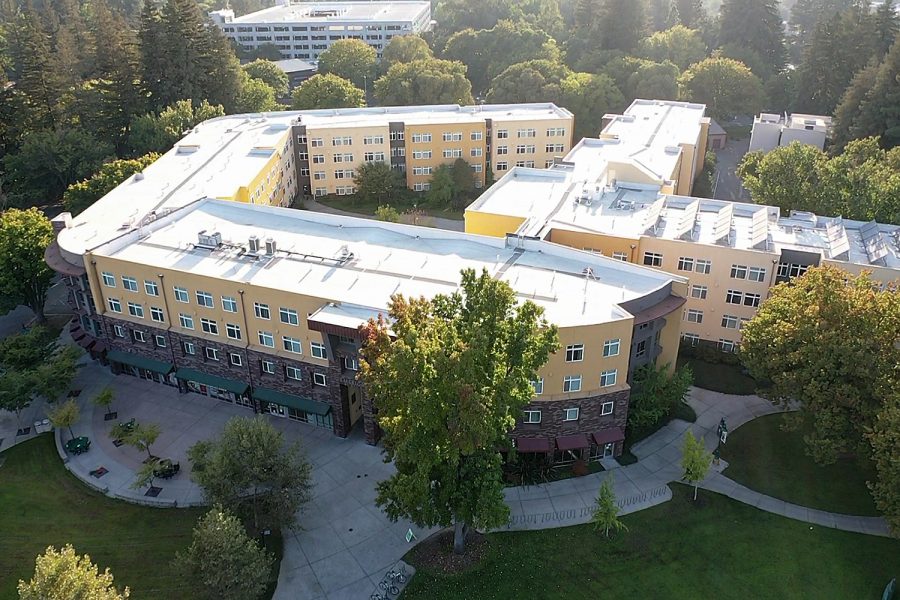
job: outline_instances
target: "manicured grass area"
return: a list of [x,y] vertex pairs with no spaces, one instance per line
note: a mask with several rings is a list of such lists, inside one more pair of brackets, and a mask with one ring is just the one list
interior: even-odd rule
[[699,506],[690,501],[691,488],[675,484],[673,501],[622,518],[630,529],[608,542],[588,525],[532,532],[499,533],[488,535],[489,547],[482,563],[461,575],[442,576],[422,568],[411,581],[402,600],[430,600],[535,598],[543,600],[663,598],[676,600],[702,598],[733,599],[759,598],[841,600],[852,598],[879,598],[887,581],[900,573],[900,541],[826,529],[767,513],[713,493],[701,490]]
[[842,459],[833,465],[819,466],[805,452],[802,430],[784,432],[780,427],[785,415],[775,414],[750,421],[730,434],[721,456],[730,463],[724,474],[734,480],[756,491],[790,502],[831,512],[858,515],[879,515],[865,483],[875,477],[874,467],[867,460]]
[[[317,198],[318,203],[337,209],[369,216],[374,215],[379,203],[359,201],[355,196],[335,196]],[[449,209],[437,209],[421,204],[417,204],[415,209],[423,212],[427,216],[437,217],[458,220],[462,220],[464,211]],[[399,199],[390,203],[401,214],[413,209],[413,202],[403,199]],[[427,224],[427,219],[420,224]]]
[[5,460],[0,468],[0,600],[13,600],[17,598],[16,586],[19,579],[29,579],[33,573],[35,557],[51,545],[59,547],[71,542],[78,554],[88,553],[101,570],[109,566],[118,586],[130,586],[133,599],[189,598],[190,585],[171,574],[170,563],[176,552],[189,546],[193,527],[203,511],[199,509],[158,509],[137,506],[114,500],[90,490],[64,469],[56,452],[51,433],[12,447],[0,455]]
[[701,388],[728,394],[745,395],[755,394],[756,389],[756,381],[751,377],[743,373],[741,365],[733,365],[722,363],[712,363],[696,358],[679,357],[677,364],[678,368],[686,364],[691,367],[694,378],[694,385]]

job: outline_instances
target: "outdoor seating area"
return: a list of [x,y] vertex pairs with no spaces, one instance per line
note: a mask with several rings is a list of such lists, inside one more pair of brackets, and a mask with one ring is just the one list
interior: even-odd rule
[[158,461],[154,469],[154,476],[163,479],[170,479],[176,475],[180,470],[180,463],[172,461],[171,459],[165,458]]
[[69,454],[78,455],[88,451],[90,447],[91,443],[90,439],[85,436],[81,436],[72,439],[65,443],[65,449]]
[[110,431],[110,437],[115,441],[120,441],[134,430],[136,422],[135,418],[132,418],[128,421],[119,423],[112,427]]

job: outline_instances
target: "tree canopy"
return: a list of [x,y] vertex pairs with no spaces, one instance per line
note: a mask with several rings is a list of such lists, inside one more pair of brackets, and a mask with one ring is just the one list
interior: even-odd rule
[[333,74],[350,81],[357,87],[365,89],[372,80],[375,74],[376,60],[376,53],[373,47],[361,40],[353,39],[343,39],[333,43],[329,48],[322,52],[319,58],[319,72],[323,74]]
[[723,0],[720,11],[719,28],[719,46],[731,44],[751,50],[760,56],[772,75],[784,69],[787,61],[787,55],[784,37],[784,25],[778,7],[778,0]]
[[386,162],[368,162],[361,165],[356,169],[354,181],[357,191],[355,196],[362,201],[382,205],[388,204],[400,194],[404,192],[406,187],[405,181],[400,173],[396,171]]
[[886,148],[893,148],[900,145],[900,36],[877,68],[865,69],[857,74],[842,100],[850,106],[839,105],[837,113],[839,129],[842,133],[841,142],[850,137],[880,136],[881,145]]
[[29,307],[34,312],[39,323],[44,323],[44,305],[46,294],[54,273],[44,260],[44,251],[55,239],[50,221],[36,207],[26,210],[10,209],[0,214],[0,308],[5,312],[21,304]]
[[706,58],[707,52],[706,46],[698,31],[688,28],[683,25],[679,24],[664,31],[659,31],[642,40],[639,46],[639,52],[641,56],[649,60],[660,63],[668,60],[682,70]]
[[394,521],[403,516],[422,526],[456,525],[455,551],[462,552],[467,527],[497,527],[508,519],[508,508],[504,502],[500,455],[495,448],[507,444],[507,437],[533,393],[532,382],[538,369],[558,347],[557,328],[544,320],[541,308],[529,301],[518,303],[509,285],[490,276],[488,272],[462,271],[461,292],[427,299],[393,296],[389,307],[390,327],[384,317],[365,326],[360,374],[377,403],[379,425],[384,431],[385,458],[393,460],[398,472],[378,485],[377,502]]
[[270,86],[274,92],[277,98],[282,98],[288,95],[288,78],[285,72],[283,71],[272,61],[261,59],[257,59],[242,66],[242,69],[250,78],[260,80]]
[[317,74],[302,83],[294,91],[292,97],[292,107],[296,110],[302,110],[332,108],[353,108],[365,106],[365,96],[363,90],[354,86],[352,82],[333,74]]
[[433,53],[427,42],[421,37],[417,35],[403,35],[393,37],[385,47],[382,53],[381,68],[385,71],[389,70],[394,64],[412,62],[416,60],[427,60],[433,58]]
[[466,66],[461,62],[435,59],[429,59],[395,64],[380,78],[376,81],[374,93],[380,104],[387,106],[427,104],[457,104],[468,105],[474,102],[471,83],[466,77]]
[[50,545],[45,552],[37,557],[34,575],[28,582],[19,579],[18,590],[19,600],[36,600],[80,598],[94,600],[127,600],[131,594],[127,587],[120,593],[114,586],[114,578],[107,568],[101,574],[97,566],[92,563],[89,555],[78,556],[71,545],[67,544],[60,551]]
[[97,172],[87,179],[70,185],[63,195],[63,204],[66,210],[75,215],[80,213],[134,174],[142,171],[160,156],[155,153],[149,153],[136,159],[120,159],[103,164]]
[[203,121],[226,114],[222,105],[214,106],[204,100],[195,107],[191,99],[179,101],[172,105],[165,108],[158,114],[149,113],[135,118],[132,123],[129,141],[129,145],[134,155],[137,156],[168,151],[177,140],[181,139],[184,133]]
[[709,114],[718,119],[728,119],[738,115],[751,115],[757,113],[764,102],[764,93],[761,80],[743,64],[730,58],[712,57],[695,64],[681,74],[679,80],[680,94],[683,99],[706,104]]

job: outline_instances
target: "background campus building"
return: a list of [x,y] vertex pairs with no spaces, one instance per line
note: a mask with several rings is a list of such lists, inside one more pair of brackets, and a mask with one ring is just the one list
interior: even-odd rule
[[275,45],[285,58],[315,60],[336,41],[344,39],[358,39],[373,47],[380,59],[383,50],[394,36],[419,33],[429,30],[431,23],[431,4],[426,1],[399,1],[395,2],[324,2],[280,3],[276,6],[235,18],[232,9],[213,10],[209,15],[225,35],[245,50],[253,50],[267,44]]

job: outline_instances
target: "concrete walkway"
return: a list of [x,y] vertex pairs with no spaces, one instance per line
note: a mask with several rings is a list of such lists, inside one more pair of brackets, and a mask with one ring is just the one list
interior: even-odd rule
[[[453,231],[464,231],[464,221],[460,220],[438,217],[427,215],[419,218],[417,224]],[[313,199],[307,199],[303,201],[303,208],[311,211],[360,218],[373,219],[373,216],[338,209],[322,204]],[[408,224],[413,224],[406,215],[401,215],[401,222]]]

